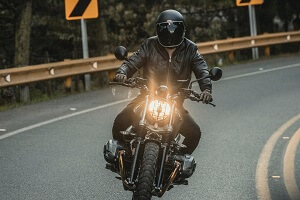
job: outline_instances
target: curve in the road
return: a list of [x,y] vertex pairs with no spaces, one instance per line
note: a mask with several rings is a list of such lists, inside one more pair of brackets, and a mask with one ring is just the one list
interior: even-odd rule
[[273,134],[268,140],[263,149],[260,155],[260,157],[257,164],[256,173],[256,186],[258,197],[258,199],[265,200],[270,200],[271,198],[270,192],[268,184],[268,168],[271,155],[275,146],[275,145],[282,134],[291,126],[300,119],[300,112],[299,114],[295,116],[288,121],[284,124],[275,132]]
[[295,158],[297,147],[299,143],[300,139],[300,127],[297,132],[294,134],[289,143],[286,150],[284,157],[284,164],[283,168],[284,180],[286,187],[287,190],[291,199],[292,200],[299,200],[300,198],[300,193],[296,182],[295,173]]

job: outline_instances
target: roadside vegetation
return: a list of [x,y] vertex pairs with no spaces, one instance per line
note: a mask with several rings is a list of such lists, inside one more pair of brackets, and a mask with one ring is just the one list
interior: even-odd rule
[[[196,42],[201,42],[246,36],[250,35],[248,7],[236,7],[236,0],[148,0],[137,0],[133,1],[119,0],[99,0],[99,18],[87,20],[87,26],[90,57],[103,56],[112,53],[117,45],[124,45],[131,51],[135,51],[145,38],[155,35],[155,23],[157,15],[162,11],[170,8],[179,10],[185,17],[187,29],[186,37]],[[79,20],[69,21],[65,20],[64,0],[47,0],[43,1],[25,0],[0,0],[0,69],[2,69],[62,61],[66,59],[82,59],[81,29]],[[265,2],[261,5],[256,6],[257,30],[258,34],[300,30],[300,0],[274,0]],[[72,77],[74,85],[67,91],[64,86],[64,80],[53,80],[30,84],[30,97],[32,101],[43,100],[71,93],[77,93],[83,91],[83,76]],[[20,98],[19,91],[20,87],[0,88],[0,106],[5,107],[18,103]],[[271,55],[286,53],[299,52],[299,44],[271,46]],[[223,65],[228,62],[226,54],[218,54],[205,57],[210,66]],[[92,74],[93,88],[97,89],[107,85],[107,74],[103,73]],[[251,50],[236,51],[235,58],[236,62],[251,59]],[[260,49],[262,56],[264,49]]]

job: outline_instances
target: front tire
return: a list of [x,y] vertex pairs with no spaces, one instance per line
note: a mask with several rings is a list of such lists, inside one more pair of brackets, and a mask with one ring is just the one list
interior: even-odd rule
[[133,195],[133,199],[136,200],[150,200],[152,196],[152,193],[155,179],[156,171],[156,164],[159,152],[159,145],[155,143],[151,142],[147,143],[146,143],[144,151],[143,159],[141,165],[138,179],[137,188]]

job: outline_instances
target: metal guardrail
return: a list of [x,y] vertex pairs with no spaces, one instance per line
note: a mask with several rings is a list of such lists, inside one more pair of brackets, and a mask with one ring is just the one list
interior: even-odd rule
[[[16,68],[6,69],[0,70],[0,88],[9,86],[25,84],[38,81],[71,76],[81,74],[86,74],[103,71],[111,71],[116,69],[122,64],[112,55],[92,58],[86,59],[72,60],[61,62],[52,63]],[[294,32],[289,32],[269,34],[265,34],[253,37],[243,37],[199,43],[197,44],[199,51],[202,55],[224,52],[232,52],[237,50],[255,47],[259,47],[292,42],[300,42],[300,31],[296,31]]]
[[109,55],[109,56],[84,59],[63,61],[64,62],[59,62],[29,66],[25,67],[15,68],[0,70],[0,87],[4,87],[8,86],[24,84],[39,81],[58,78],[71,76],[75,75],[92,73],[102,71],[107,71],[116,69],[117,67],[121,65],[121,62],[116,59],[113,55]]
[[221,40],[206,42],[197,44],[198,46],[198,50],[199,50],[201,54],[209,54],[216,53],[233,51],[243,49],[249,48],[256,47],[268,46],[278,44],[294,42],[299,42],[300,40],[300,31],[295,31],[293,32],[286,32],[280,33],[266,34],[260,35],[253,37],[244,37],[236,38]]

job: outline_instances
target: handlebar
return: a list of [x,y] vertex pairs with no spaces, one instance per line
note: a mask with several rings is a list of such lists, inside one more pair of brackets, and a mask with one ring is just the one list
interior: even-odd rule
[[109,85],[119,85],[127,87],[136,88],[142,88],[144,84],[147,80],[148,79],[145,79],[138,77],[136,78],[130,78],[123,82],[119,82],[114,79],[113,82],[109,82]]
[[[118,82],[114,80],[114,81],[109,83],[109,85],[119,85],[132,88],[137,88],[141,89],[148,90],[147,86],[143,83],[148,80],[147,79],[139,78],[132,78],[128,79],[124,82]],[[190,101],[195,101],[199,102],[203,100],[200,100],[200,94],[195,91],[194,91],[191,89],[189,89],[183,88],[179,94],[180,95],[178,96],[183,96],[183,98],[188,99],[192,100]],[[210,102],[208,104],[212,105],[212,106],[216,107],[216,105]],[[178,95],[178,94],[176,95],[177,97]]]
[[133,86],[124,82],[120,82],[112,81],[114,82],[109,82],[109,85],[121,85],[127,87],[131,87]]
[[[190,89],[185,89],[182,91],[186,91],[187,93],[185,96],[185,98],[187,98],[191,100],[191,101],[195,101],[199,102],[203,100],[200,100],[200,94],[197,92]],[[216,105],[212,103],[210,103],[214,100],[212,99],[208,104],[212,105],[212,106],[216,107]]]

